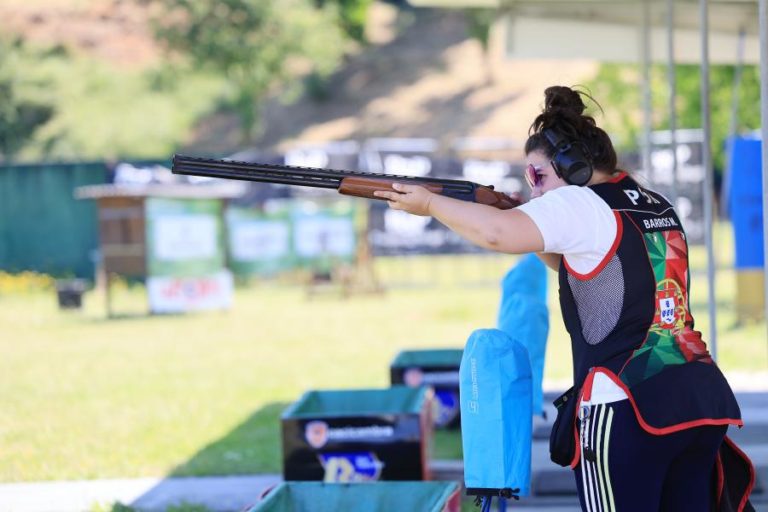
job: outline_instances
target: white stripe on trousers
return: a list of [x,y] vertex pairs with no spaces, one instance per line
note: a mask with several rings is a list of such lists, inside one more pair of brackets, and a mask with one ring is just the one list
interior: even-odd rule
[[[595,473],[595,466],[593,462],[587,461],[586,465],[588,477],[590,500],[593,512],[601,512],[600,507],[599,496],[595,496],[595,485],[597,476]],[[587,433],[587,448],[591,449],[594,452],[595,445],[593,439],[597,417],[598,407],[590,407],[590,421]]]
[[[610,440],[610,434],[614,411],[605,404],[590,406],[590,415],[582,421],[580,440],[580,445],[582,484],[585,505],[587,512],[615,512],[615,503],[610,479],[608,459]],[[596,461],[589,461],[584,458],[584,448],[590,448],[596,455]],[[603,435],[603,427],[605,427],[605,432]]]
[[582,481],[582,492],[584,503],[586,508],[586,512],[594,512],[590,506],[590,501],[588,492],[586,464],[586,460],[584,454],[585,434],[589,417],[588,417],[581,420],[579,445],[580,451],[580,457]]
[[602,407],[596,440],[597,451],[596,454],[596,461],[597,471],[600,476],[599,487],[600,499],[605,512],[611,512],[611,508],[606,496],[606,479],[607,475],[606,460],[604,453],[603,441],[608,439],[608,430],[603,438],[603,432],[604,421],[607,414],[613,411],[607,405],[603,405]]
[[589,463],[585,457],[585,449],[589,447],[589,436],[593,418],[591,405],[588,408],[589,414],[582,420],[580,441],[581,447],[581,468],[584,500],[586,509],[586,512],[596,512],[595,508],[594,499],[591,491],[592,489],[591,468]]
[[608,497],[611,511],[616,511],[615,502],[611,482],[609,468],[609,452],[610,436],[614,412],[614,408],[610,407],[608,409],[608,418],[605,431],[603,457],[603,464],[602,462],[605,477],[606,489],[606,493]]

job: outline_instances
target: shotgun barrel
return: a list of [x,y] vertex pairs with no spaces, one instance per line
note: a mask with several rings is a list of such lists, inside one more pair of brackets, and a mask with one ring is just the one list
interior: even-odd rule
[[254,163],[223,159],[213,159],[187,156],[176,154],[173,158],[172,172],[177,174],[242,180],[256,182],[304,186],[316,188],[337,189],[341,194],[374,199],[383,199],[373,195],[376,190],[392,190],[392,183],[403,183],[423,186],[433,192],[458,199],[486,204],[502,209],[508,209],[519,205],[520,201],[504,194],[494,191],[492,186],[485,186],[469,181],[438,178],[429,178],[384,174],[273,164]]

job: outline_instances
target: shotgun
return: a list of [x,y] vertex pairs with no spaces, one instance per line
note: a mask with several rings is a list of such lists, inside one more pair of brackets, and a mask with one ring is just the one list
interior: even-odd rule
[[341,194],[372,199],[383,199],[373,195],[375,191],[392,190],[392,183],[413,184],[423,186],[432,192],[457,199],[489,205],[504,210],[513,208],[520,205],[521,201],[514,197],[495,191],[492,186],[484,186],[473,182],[460,180],[404,176],[273,164],[250,163],[223,159],[212,159],[186,156],[175,154],[173,158],[172,170],[174,174],[245,180],[246,181],[335,189]]

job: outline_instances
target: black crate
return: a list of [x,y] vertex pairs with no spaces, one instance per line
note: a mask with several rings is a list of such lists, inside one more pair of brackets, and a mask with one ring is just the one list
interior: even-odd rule
[[82,309],[82,296],[87,289],[87,282],[81,279],[71,279],[69,280],[65,280],[57,281],[56,285],[58,305],[60,309]]
[[282,414],[283,478],[288,481],[357,482],[383,480],[428,480],[430,476],[428,459],[431,445],[432,429],[432,392],[429,387],[413,388],[405,386],[396,386],[387,389],[336,390],[308,391]]
[[435,393],[435,410],[433,414],[435,428],[455,429],[460,427],[459,386],[459,368],[463,352],[463,349],[431,349],[429,350],[410,350],[400,352],[392,362],[390,368],[390,378],[393,385],[404,384],[410,386],[429,386],[433,388]]

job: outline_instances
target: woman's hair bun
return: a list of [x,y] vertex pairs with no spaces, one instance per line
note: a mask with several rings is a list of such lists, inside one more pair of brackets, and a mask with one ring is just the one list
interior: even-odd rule
[[565,111],[579,116],[585,111],[586,107],[581,98],[580,93],[566,86],[551,86],[544,90],[545,98],[545,103],[544,112],[549,113],[556,113]]
[[601,107],[588,92],[564,86],[552,86],[545,89],[545,103],[543,111],[535,118],[529,129],[529,136],[525,145],[525,151],[526,155],[534,151],[541,151],[552,160],[558,151],[545,134],[545,130],[553,130],[566,139],[572,142],[580,142],[588,154],[594,168],[600,170],[613,171],[617,165],[617,156],[609,136],[604,130],[598,127],[595,120],[592,116],[584,114],[586,108],[583,98],[589,99],[602,111]]

